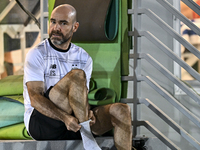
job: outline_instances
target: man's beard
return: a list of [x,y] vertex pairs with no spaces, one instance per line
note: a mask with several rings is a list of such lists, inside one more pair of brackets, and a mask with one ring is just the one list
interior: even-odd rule
[[[71,37],[66,37],[61,33],[57,31],[52,31],[50,34],[50,38],[51,42],[55,45],[62,45],[62,44],[67,42],[70,38]],[[54,34],[62,36],[60,37],[62,38],[52,37],[53,33]]]

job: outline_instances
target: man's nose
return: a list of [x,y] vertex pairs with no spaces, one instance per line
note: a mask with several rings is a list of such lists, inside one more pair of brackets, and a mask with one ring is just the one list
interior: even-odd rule
[[59,22],[58,24],[57,22],[54,26],[54,30],[60,31],[61,29]]

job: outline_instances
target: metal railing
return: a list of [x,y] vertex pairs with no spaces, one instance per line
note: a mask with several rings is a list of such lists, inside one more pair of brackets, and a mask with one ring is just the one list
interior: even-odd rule
[[[148,62],[153,66],[194,100],[198,104],[200,104],[200,96],[193,92],[179,79],[150,55],[145,53],[141,53],[137,50],[140,46],[140,39],[135,37],[145,37],[155,45],[173,60],[193,76],[196,80],[200,81],[200,75],[170,49],[158,39],[149,31],[141,31],[141,15],[146,15],[157,24],[170,35],[186,48],[197,57],[200,59],[200,52],[193,46],[188,42],[178,33],[171,27],[160,18],[153,12],[149,9],[145,8],[141,8],[141,0],[133,0],[134,4],[134,9],[129,9],[128,14],[130,15],[134,14],[133,27],[134,31],[129,31],[129,36],[134,36],[134,54],[130,54],[129,58],[134,60],[134,76],[123,76],[121,81],[133,81],[134,85],[133,90],[134,88],[133,94],[134,93],[133,99],[121,99],[122,102],[129,103],[127,102],[133,103],[133,122],[132,120],[133,128],[133,133],[135,137],[137,134],[137,126],[144,126],[156,136],[171,149],[181,149],[177,146],[150,123],[147,121],[138,121],[137,115],[138,113],[137,104],[143,104],[145,105],[156,114],[192,145],[196,148],[200,150],[200,143],[168,116],[159,108],[148,99],[146,98],[138,98],[138,82],[144,82],[146,83],[163,97],[191,121],[198,127],[200,128],[200,119],[197,117],[180,103],[180,102],[162,87],[152,79],[150,77],[141,75],[140,71],[137,70],[138,64],[138,60],[144,59]],[[200,29],[173,7],[168,1],[164,0],[155,0],[160,4],[177,18],[185,24],[192,30],[197,34],[200,35]],[[192,1],[182,0],[183,2],[200,15],[200,8],[197,4]]]
[[40,8],[41,18],[40,16],[41,29],[40,34],[41,32],[41,41],[42,41],[47,38],[48,38],[48,18],[49,14],[48,9],[48,0],[40,0]]

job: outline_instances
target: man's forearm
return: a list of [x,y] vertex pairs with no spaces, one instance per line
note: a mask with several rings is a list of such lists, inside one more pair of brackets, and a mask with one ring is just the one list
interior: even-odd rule
[[33,107],[38,111],[44,115],[51,118],[62,121],[64,122],[64,118],[67,117],[64,115],[68,115],[67,113],[60,109],[51,101],[45,97],[41,95],[37,94],[39,95],[35,95],[33,99],[32,97],[31,103],[32,107]]

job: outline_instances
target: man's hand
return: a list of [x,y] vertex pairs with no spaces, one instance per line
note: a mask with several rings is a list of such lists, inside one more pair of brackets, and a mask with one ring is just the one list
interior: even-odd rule
[[96,121],[96,119],[94,115],[92,110],[89,110],[89,119],[91,119],[90,124],[90,126],[94,125]]
[[[64,122],[68,130],[75,132],[77,132],[79,129],[80,131],[81,125],[78,124],[78,119],[72,116],[67,114],[65,119]],[[92,110],[90,110],[89,113],[89,119],[91,119],[90,124],[91,127],[94,123],[95,125],[96,119],[94,115]]]
[[77,132],[79,129],[80,131],[81,125],[78,124],[78,119],[70,115],[67,115],[65,120],[64,121],[65,124],[68,130],[75,132]]

